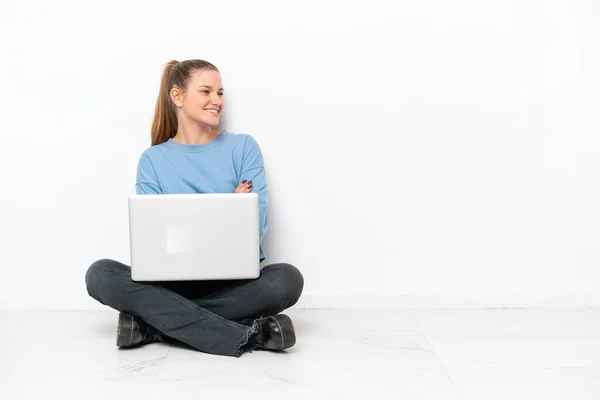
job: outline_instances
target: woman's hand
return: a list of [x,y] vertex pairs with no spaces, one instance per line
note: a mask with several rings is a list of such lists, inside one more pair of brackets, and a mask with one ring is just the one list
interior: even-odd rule
[[247,182],[246,180],[242,181],[235,190],[234,193],[248,193],[252,191],[252,181]]

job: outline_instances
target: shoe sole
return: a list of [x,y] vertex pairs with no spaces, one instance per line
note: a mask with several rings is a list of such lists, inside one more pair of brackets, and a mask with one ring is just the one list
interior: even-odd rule
[[132,338],[134,326],[134,319],[133,315],[121,312],[119,315],[117,331],[117,340],[116,345],[119,347],[130,347],[132,342]]
[[283,341],[282,346],[279,350],[284,350],[291,347],[295,345],[296,341],[295,329],[291,320],[287,315],[283,314],[275,315],[275,319],[278,323],[280,327],[282,334]]

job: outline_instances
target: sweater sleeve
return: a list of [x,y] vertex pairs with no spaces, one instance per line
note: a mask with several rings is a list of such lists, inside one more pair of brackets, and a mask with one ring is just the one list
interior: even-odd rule
[[136,184],[136,194],[163,194],[155,171],[152,163],[150,159],[147,154],[142,154],[138,164]]
[[252,181],[253,193],[257,193],[259,197],[259,217],[260,241],[262,242],[264,236],[268,229],[267,209],[268,205],[268,190],[262,152],[257,142],[252,136],[248,135],[245,140],[241,169],[240,183],[244,180]]

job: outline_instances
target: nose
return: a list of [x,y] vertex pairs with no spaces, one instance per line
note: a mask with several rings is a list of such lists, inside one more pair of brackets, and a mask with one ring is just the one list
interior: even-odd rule
[[221,106],[223,103],[223,99],[218,94],[214,94],[211,98],[211,102],[212,104]]

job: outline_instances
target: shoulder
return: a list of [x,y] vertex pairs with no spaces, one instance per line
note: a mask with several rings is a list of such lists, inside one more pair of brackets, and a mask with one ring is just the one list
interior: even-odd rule
[[249,141],[253,142],[257,142],[256,141],[252,135],[245,133],[233,133],[228,131],[224,131],[223,130],[222,135],[224,135],[225,139],[237,145],[241,144],[242,145]]
[[258,141],[253,135],[246,133],[238,133],[240,134],[235,134],[236,138],[236,145],[241,147],[245,152],[250,151],[260,151],[260,146]]
[[164,156],[166,146],[166,142],[161,144],[152,146],[147,148],[142,152],[140,156],[140,160],[153,160],[157,158],[159,156]]
[[156,145],[145,149],[141,154],[138,161],[138,170],[154,170],[156,165],[161,163],[161,160],[165,158],[164,151],[164,146],[160,145]]
[[243,133],[233,133],[225,131],[221,134],[227,135],[224,137],[231,143],[234,150],[245,152],[260,151],[260,147],[258,141],[251,134]]

